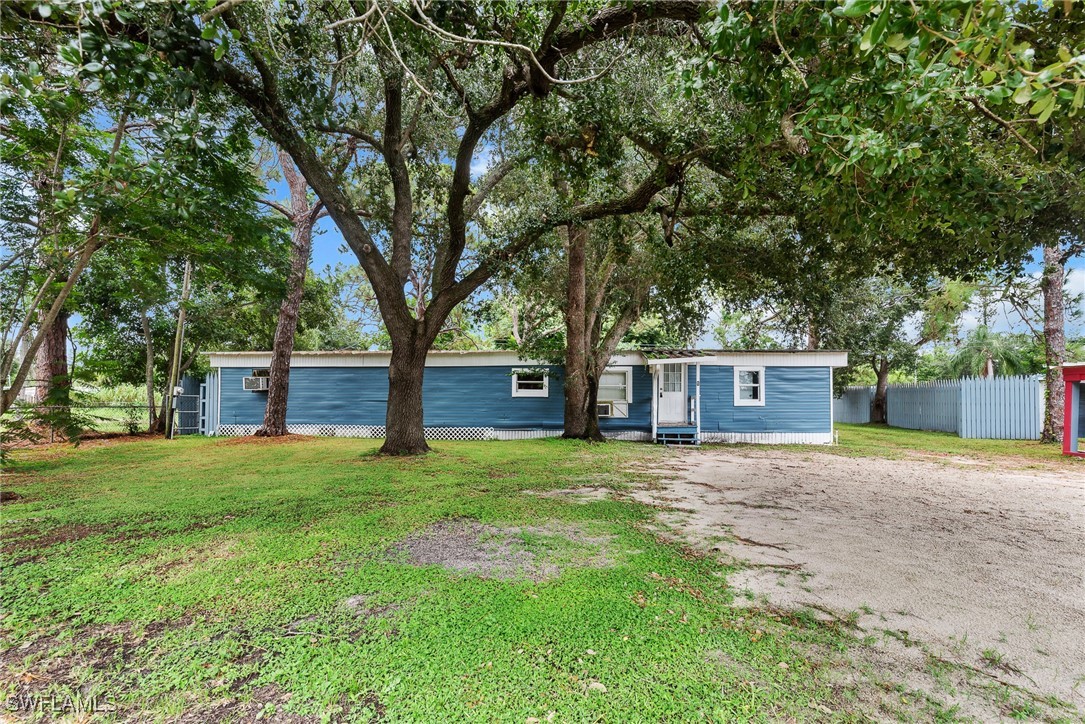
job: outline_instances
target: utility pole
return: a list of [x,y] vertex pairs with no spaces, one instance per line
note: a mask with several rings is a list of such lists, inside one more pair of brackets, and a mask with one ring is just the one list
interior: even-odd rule
[[178,382],[186,315],[186,304],[189,299],[191,291],[191,283],[192,263],[190,258],[186,258],[183,278],[182,291],[171,361],[167,391],[167,396],[165,438],[170,439],[174,438],[175,428],[175,409],[176,389]]

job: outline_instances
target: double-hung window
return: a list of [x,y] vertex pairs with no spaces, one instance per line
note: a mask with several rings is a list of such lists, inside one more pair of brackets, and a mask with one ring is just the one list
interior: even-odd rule
[[515,369],[512,376],[512,397],[548,397],[548,389],[549,377],[545,370],[533,369]]
[[617,401],[630,402],[632,395],[632,386],[631,382],[632,368],[607,368],[599,378],[598,398],[599,402],[612,402]]
[[610,417],[627,418],[629,405],[632,400],[632,367],[611,367],[604,370],[598,381],[598,390],[597,399],[599,404],[598,411],[600,417]]
[[765,406],[765,371],[763,367],[736,367],[734,382],[734,406]]

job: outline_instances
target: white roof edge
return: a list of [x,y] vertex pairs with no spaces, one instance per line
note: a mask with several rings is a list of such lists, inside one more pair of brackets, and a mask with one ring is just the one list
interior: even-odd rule
[[675,364],[704,363],[715,359],[709,355],[703,357],[662,358],[648,358],[644,360],[644,364],[648,366],[655,366],[667,364]]
[[709,364],[730,365],[776,366],[793,366],[797,367],[808,366],[846,367],[848,363],[848,351],[797,350],[776,352],[769,351],[747,352],[725,352],[717,353],[711,357]]
[[[847,365],[847,352],[798,350],[794,351],[718,352],[703,356],[659,359],[649,358],[641,351],[624,351],[616,353],[611,359],[610,365],[700,364],[803,367],[808,366],[842,367]],[[387,367],[391,351],[349,351],[295,351],[291,358],[291,367]],[[426,362],[427,367],[475,365],[490,366],[544,365],[548,362],[520,358],[516,351],[479,351],[435,350],[428,354]],[[209,363],[212,368],[233,367],[269,367],[272,355],[271,351],[247,351],[243,352],[208,352]]]

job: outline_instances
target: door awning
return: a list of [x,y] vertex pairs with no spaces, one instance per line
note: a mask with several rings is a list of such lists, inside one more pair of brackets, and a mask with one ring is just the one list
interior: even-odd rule
[[700,359],[711,359],[715,356],[714,352],[701,350],[681,349],[654,349],[649,351],[644,352],[646,359],[645,364],[651,366],[655,365],[670,364],[687,361],[692,361]]

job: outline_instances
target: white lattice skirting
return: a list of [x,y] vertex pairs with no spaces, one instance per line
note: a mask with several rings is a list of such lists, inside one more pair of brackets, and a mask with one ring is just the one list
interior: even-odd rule
[[[531,439],[562,436],[562,429],[496,429],[492,427],[432,427],[424,429],[426,438],[432,440],[512,440]],[[329,437],[384,438],[385,434],[385,426],[312,424],[289,424],[288,431],[294,434]],[[257,425],[224,424],[218,427],[215,435],[229,437],[253,435],[258,428]],[[609,439],[635,441],[651,441],[650,431],[617,431],[603,433]]]
[[798,433],[776,432],[752,433],[702,432],[699,439],[703,443],[737,443],[760,444],[833,444],[833,433]]
[[603,436],[609,439],[623,441],[650,442],[652,438],[650,431],[627,430],[625,431],[604,431]]

